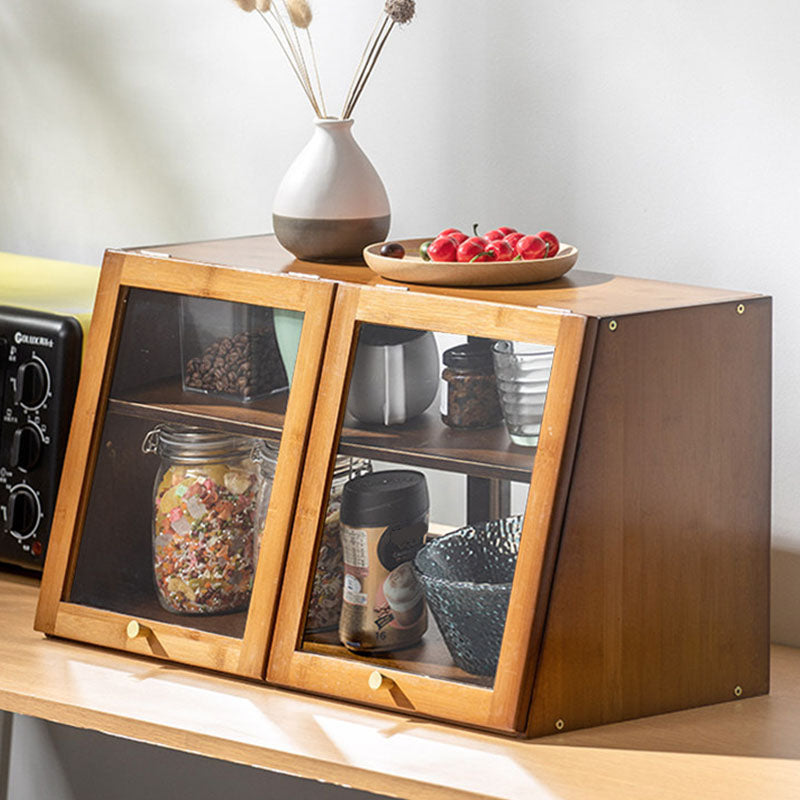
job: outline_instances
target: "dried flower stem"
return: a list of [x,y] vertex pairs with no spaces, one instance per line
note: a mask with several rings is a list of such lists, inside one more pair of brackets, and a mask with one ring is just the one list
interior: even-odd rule
[[351,100],[344,113],[344,118],[348,118],[352,113],[372,72],[379,56],[391,31],[396,23],[387,17],[384,20],[376,41],[373,45],[372,50],[368,59],[358,86]]
[[308,40],[311,57],[319,95],[319,101],[321,105],[323,117],[327,118],[327,111],[317,62],[316,53],[311,36],[310,28],[306,28],[306,32]]
[[[233,0],[245,12],[258,11],[260,17],[273,35],[301,85],[317,117],[329,119],[314,45],[309,26],[314,18],[310,0]],[[383,9],[366,43],[345,99],[341,119],[349,118],[361,96],[394,25],[406,25],[415,15],[416,0],[384,0]],[[301,39],[300,30],[305,30],[307,36]]]
[[[273,3],[271,7],[272,14],[280,27],[286,45],[291,52],[292,65],[311,103],[317,117],[321,117],[322,113],[309,77],[304,58],[301,43],[295,27],[291,24],[291,19],[285,20],[279,10],[277,3]],[[287,17],[289,17],[289,10],[285,0],[283,0],[283,6]]]
[[[306,85],[313,96],[313,88],[309,76],[296,24],[293,18],[291,10],[287,0],[283,0],[283,6],[290,22],[289,29],[290,27],[294,40],[294,47],[298,65],[304,77]],[[319,117],[319,108],[315,98],[314,106]]]
[[258,11],[259,15],[270,30],[274,36],[299,81],[318,117],[320,114],[315,97],[308,86],[297,66],[295,58],[293,54],[287,47],[280,35],[273,25],[263,12]]
[[347,118],[345,112],[349,105],[355,90],[358,81],[363,71],[368,53],[375,39],[379,28],[386,18],[386,15],[382,12],[378,18],[366,43],[346,96],[342,111],[342,118]]

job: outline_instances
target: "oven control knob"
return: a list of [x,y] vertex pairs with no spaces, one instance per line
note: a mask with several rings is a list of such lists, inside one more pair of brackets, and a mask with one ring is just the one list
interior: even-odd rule
[[37,361],[28,361],[18,367],[16,379],[15,403],[29,409],[34,409],[40,406],[45,400],[48,389],[49,377],[46,369],[43,364]]
[[31,535],[38,526],[40,514],[40,507],[38,499],[32,490],[26,486],[17,486],[10,492],[7,508],[7,526],[10,533],[18,538],[23,539]]
[[12,468],[20,468],[27,471],[33,469],[39,461],[41,453],[42,438],[37,428],[31,425],[26,425],[14,431],[11,443],[10,462]]

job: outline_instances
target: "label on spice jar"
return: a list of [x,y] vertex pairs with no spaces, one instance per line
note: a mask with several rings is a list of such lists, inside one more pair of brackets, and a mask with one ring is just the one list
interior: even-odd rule
[[419,641],[427,628],[427,612],[422,588],[417,580],[410,563],[417,551],[421,548],[427,529],[427,517],[413,524],[386,528],[353,528],[341,525],[345,574],[343,604],[339,631],[342,642],[351,649],[362,651],[384,651],[407,647]]

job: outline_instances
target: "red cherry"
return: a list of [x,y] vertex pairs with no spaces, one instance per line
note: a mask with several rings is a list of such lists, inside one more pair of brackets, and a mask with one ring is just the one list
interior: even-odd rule
[[546,242],[538,236],[534,235],[528,235],[521,238],[516,245],[516,251],[520,258],[524,260],[536,260],[546,257],[548,246]]
[[468,238],[468,235],[457,229],[453,228],[448,228],[438,234],[439,237],[444,236],[448,236],[454,239],[458,245],[460,244]]
[[505,238],[510,234],[517,232],[516,229],[506,226],[502,226],[496,229],[502,233]]
[[487,240],[492,241],[499,240],[503,238],[505,234],[504,234],[498,229],[487,232],[484,236]]
[[503,239],[510,244],[514,250],[518,241],[526,235],[526,234],[519,232],[514,232],[507,234]]
[[552,233],[548,231],[541,231],[535,234],[549,245],[546,258],[555,256],[558,252],[560,245],[558,238]]
[[502,239],[491,241],[488,246],[487,244],[486,251],[495,253],[495,257],[497,261],[510,261],[515,254],[515,251],[507,241]]
[[458,245],[455,239],[449,236],[443,236],[439,235],[429,246],[427,252],[431,260],[435,262],[452,262],[456,261]]
[[475,236],[468,239],[459,245],[457,255],[458,262],[487,261],[494,260],[494,254],[490,254],[487,249],[489,242],[482,237]]

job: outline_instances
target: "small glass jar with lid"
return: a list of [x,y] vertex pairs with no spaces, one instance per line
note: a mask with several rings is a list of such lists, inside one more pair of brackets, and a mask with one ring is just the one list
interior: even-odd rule
[[490,340],[472,340],[446,350],[443,355],[444,368],[442,375],[446,389],[442,395],[441,417],[444,423],[453,428],[479,429],[492,427],[502,422],[502,413],[498,397]]
[[161,459],[154,486],[153,504],[153,568],[158,600],[165,610],[178,614],[206,615],[239,611],[246,608],[249,602],[255,566],[254,547],[256,538],[263,526],[266,507],[266,488],[272,477],[265,445],[261,440],[191,427],[159,425],[147,434],[142,445],[144,453],[157,453]]

